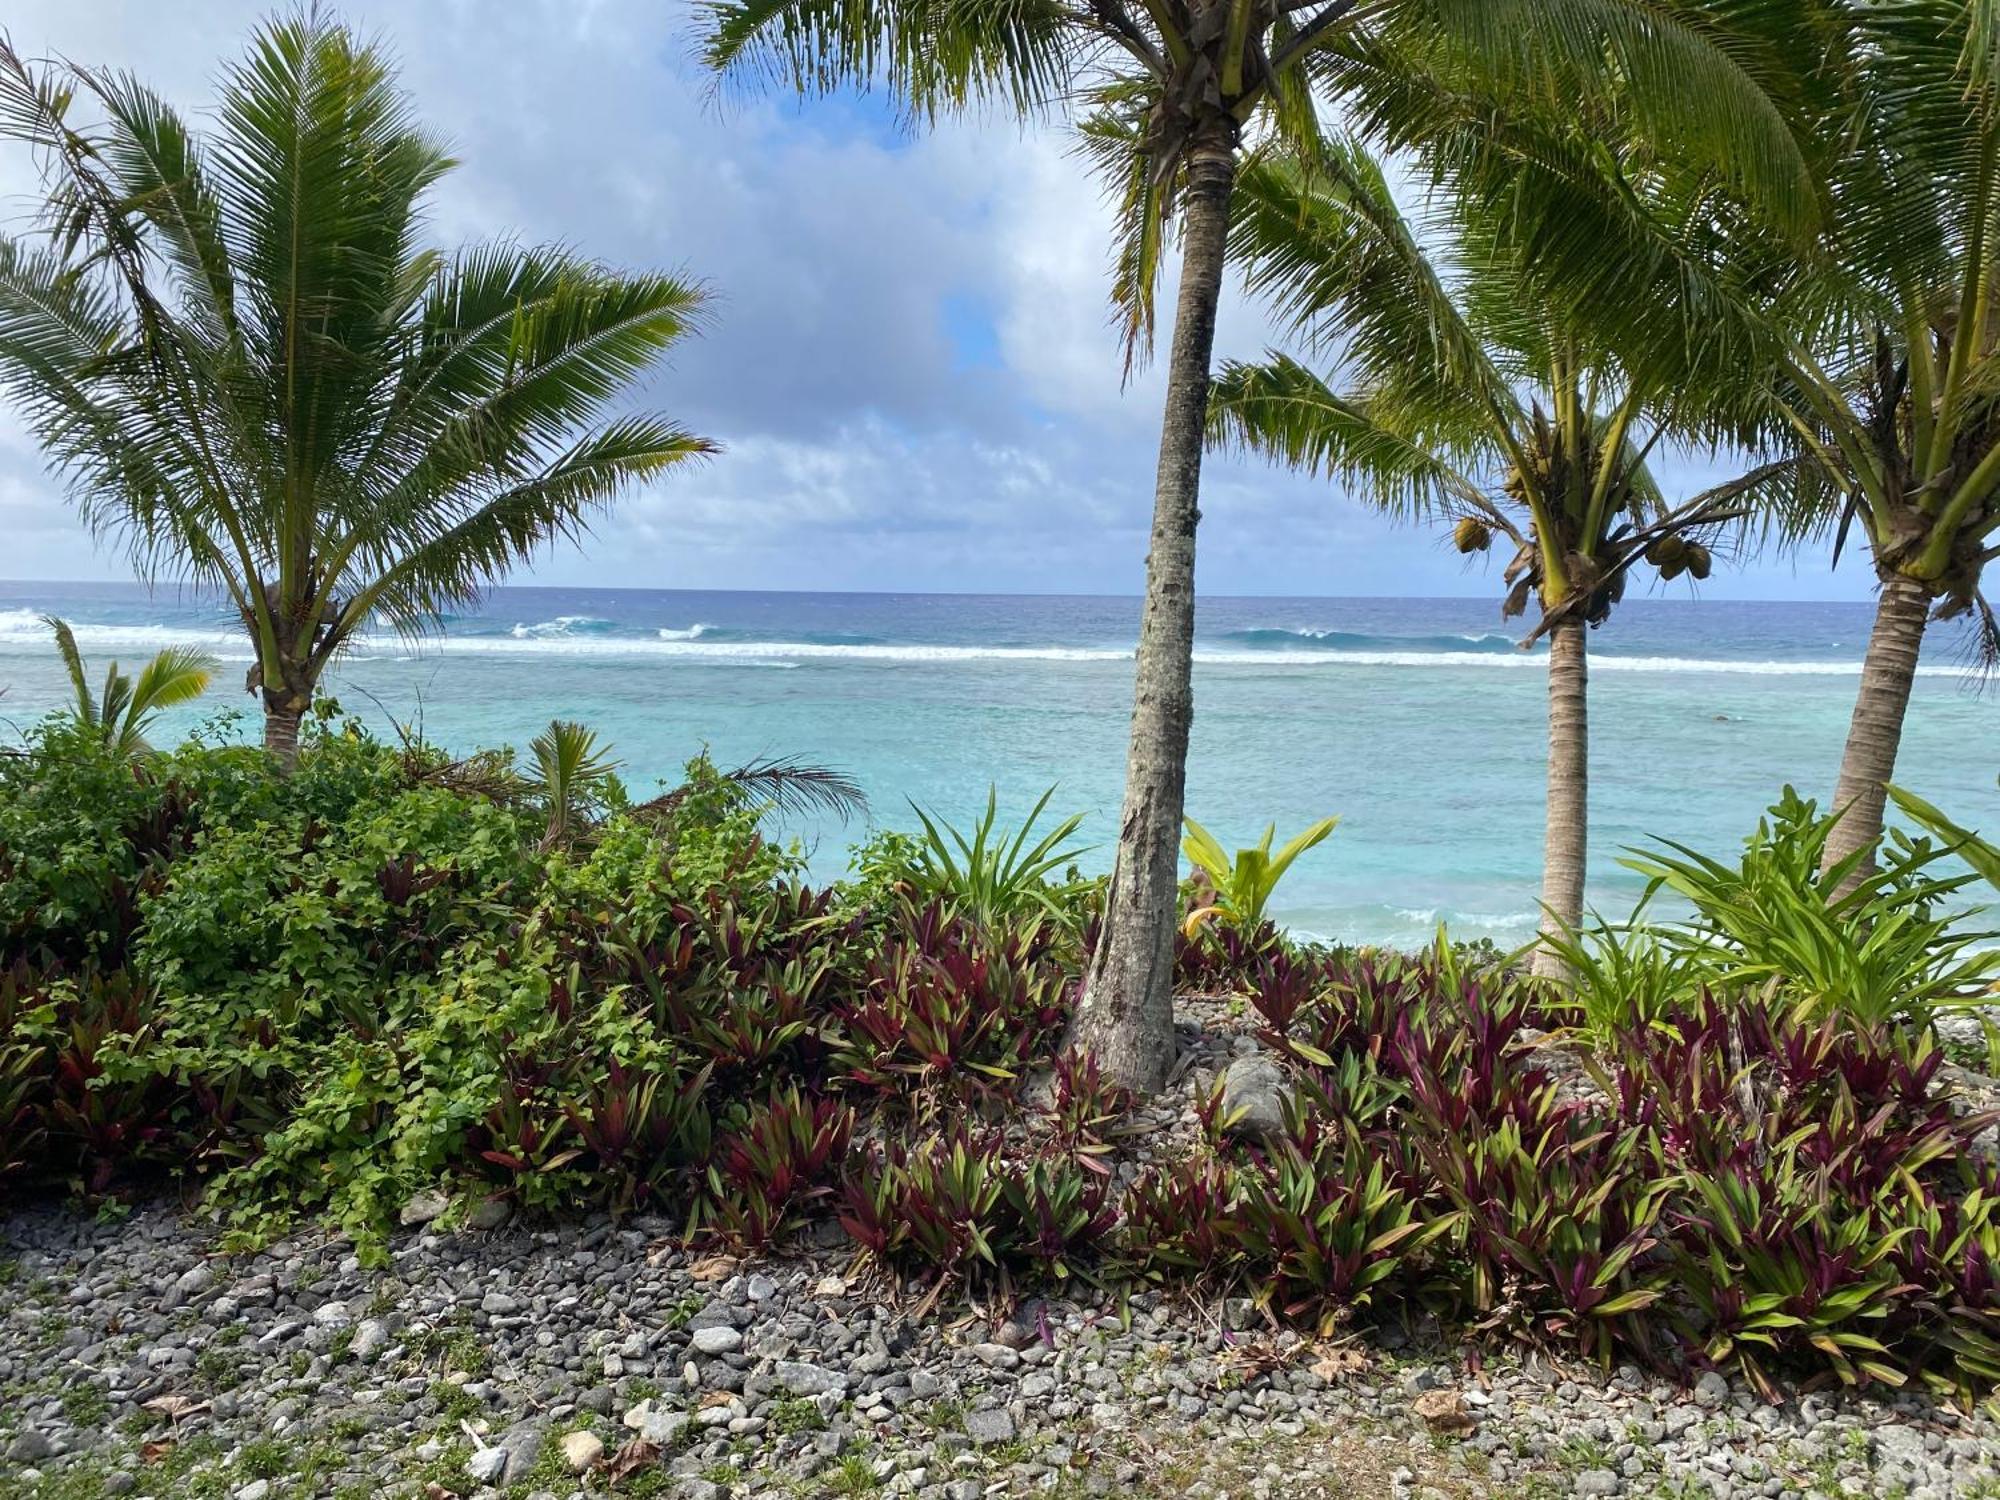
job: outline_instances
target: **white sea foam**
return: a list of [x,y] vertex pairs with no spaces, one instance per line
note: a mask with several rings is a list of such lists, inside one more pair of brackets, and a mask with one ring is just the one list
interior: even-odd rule
[[[991,647],[966,645],[702,640],[709,626],[700,622],[683,630],[659,629],[655,637],[610,635],[608,622],[579,616],[514,627],[507,635],[434,635],[415,647],[389,633],[356,637],[355,652],[390,657],[453,655],[558,655],[584,657],[646,657],[718,665],[795,666],[816,661],[908,665],[1024,662],[1087,663],[1131,660],[1130,648],[1058,645]],[[1254,650],[1197,648],[1194,661],[1204,666],[1296,671],[1348,668],[1439,668],[1539,672],[1546,666],[1543,653],[1434,650]],[[227,660],[252,659],[246,634],[220,623],[211,628],[172,624],[113,625],[72,622],[79,644],[86,650],[135,653],[177,644],[208,650]],[[1769,660],[1597,654],[1590,659],[1595,673],[1706,673],[1761,676],[1854,677],[1860,672],[1860,661]],[[50,648],[50,635],[34,610],[0,609],[0,649],[13,654]],[[1918,668],[1920,676],[1950,678],[1964,675],[1961,666],[1929,665]]]

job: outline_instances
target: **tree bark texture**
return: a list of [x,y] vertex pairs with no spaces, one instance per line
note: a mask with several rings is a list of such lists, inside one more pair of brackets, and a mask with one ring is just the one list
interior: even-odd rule
[[1108,1078],[1145,1094],[1161,1088],[1174,1059],[1172,960],[1178,913],[1178,870],[1192,701],[1191,675],[1195,603],[1194,576],[1199,487],[1216,319],[1226,247],[1229,201],[1234,184],[1236,132],[1232,121],[1220,116],[1200,126],[1190,153],[1182,212],[1182,260],[1160,444],[1120,832],[1101,934],[1071,1030],[1070,1046],[1095,1052]]
[[[1588,841],[1588,678],[1586,628],[1583,619],[1572,613],[1555,626],[1549,637],[1548,686],[1548,749],[1541,929],[1545,935],[1576,930],[1583,915]],[[1568,967],[1557,954],[1543,946],[1533,959],[1535,972],[1546,977],[1564,977]]]
[[[1896,573],[1883,580],[1858,692],[1838,776],[1832,810],[1840,814],[1823,854],[1822,869],[1830,869],[1858,849],[1875,845],[1882,833],[1887,783],[1892,779],[1930,606],[1929,593],[1920,583]],[[1854,874],[1869,866],[1866,860]]]

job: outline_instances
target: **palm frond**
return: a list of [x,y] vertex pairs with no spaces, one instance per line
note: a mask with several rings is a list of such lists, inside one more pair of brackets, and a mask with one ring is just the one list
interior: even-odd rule
[[868,801],[860,783],[846,772],[790,756],[764,758],[721,772],[721,777],[782,814],[793,816],[824,814],[838,817],[843,824],[867,811]]

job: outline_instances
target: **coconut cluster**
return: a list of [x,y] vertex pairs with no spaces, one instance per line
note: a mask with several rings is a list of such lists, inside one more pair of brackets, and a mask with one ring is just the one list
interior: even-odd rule
[[1692,542],[1679,535],[1670,534],[1658,538],[1647,547],[1644,558],[1658,570],[1661,579],[1670,581],[1684,572],[1698,581],[1709,577],[1712,566],[1712,552],[1700,542]]

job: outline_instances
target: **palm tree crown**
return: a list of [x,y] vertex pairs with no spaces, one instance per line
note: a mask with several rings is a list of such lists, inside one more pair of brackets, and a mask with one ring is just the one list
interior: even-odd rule
[[0,130],[32,147],[44,170],[43,238],[0,239],[0,376],[91,523],[128,541],[147,575],[171,568],[229,595],[253,641],[269,743],[287,755],[322,670],[372,617],[412,634],[554,537],[574,533],[622,488],[711,447],[660,416],[610,413],[618,398],[700,315],[703,291],[677,275],[619,273],[564,250],[495,243],[445,253],[420,242],[423,199],[454,162],[414,120],[380,53],[315,14],[269,24],[224,79],[213,134],[201,138],[136,78],[64,65],[34,66],[0,45]]
[[[1674,504],[1662,495],[1645,459],[1671,431],[1695,437],[1681,391],[1664,389],[1625,366],[1582,321],[1538,293],[1524,273],[1516,199],[1487,200],[1447,180],[1446,213],[1415,227],[1399,207],[1382,169],[1357,143],[1332,144],[1309,160],[1265,154],[1245,167],[1231,241],[1252,289],[1266,294],[1312,347],[1333,351],[1329,377],[1284,354],[1223,367],[1214,391],[1210,426],[1217,439],[1347,483],[1361,498],[1405,519],[1449,521],[1460,552],[1486,552],[1496,534],[1511,544],[1505,616],[1539,606],[1529,638],[1550,636],[1550,761],[1543,900],[1550,930],[1574,929],[1583,915],[1588,785],[1585,627],[1602,624],[1623,594],[1632,568],[1648,562],[1664,577],[1708,575],[1711,553],[1699,536],[1744,515],[1766,493],[1790,483],[1798,463],[1779,459],[1729,484]],[[1537,958],[1548,973],[1561,964],[1553,948]]]

